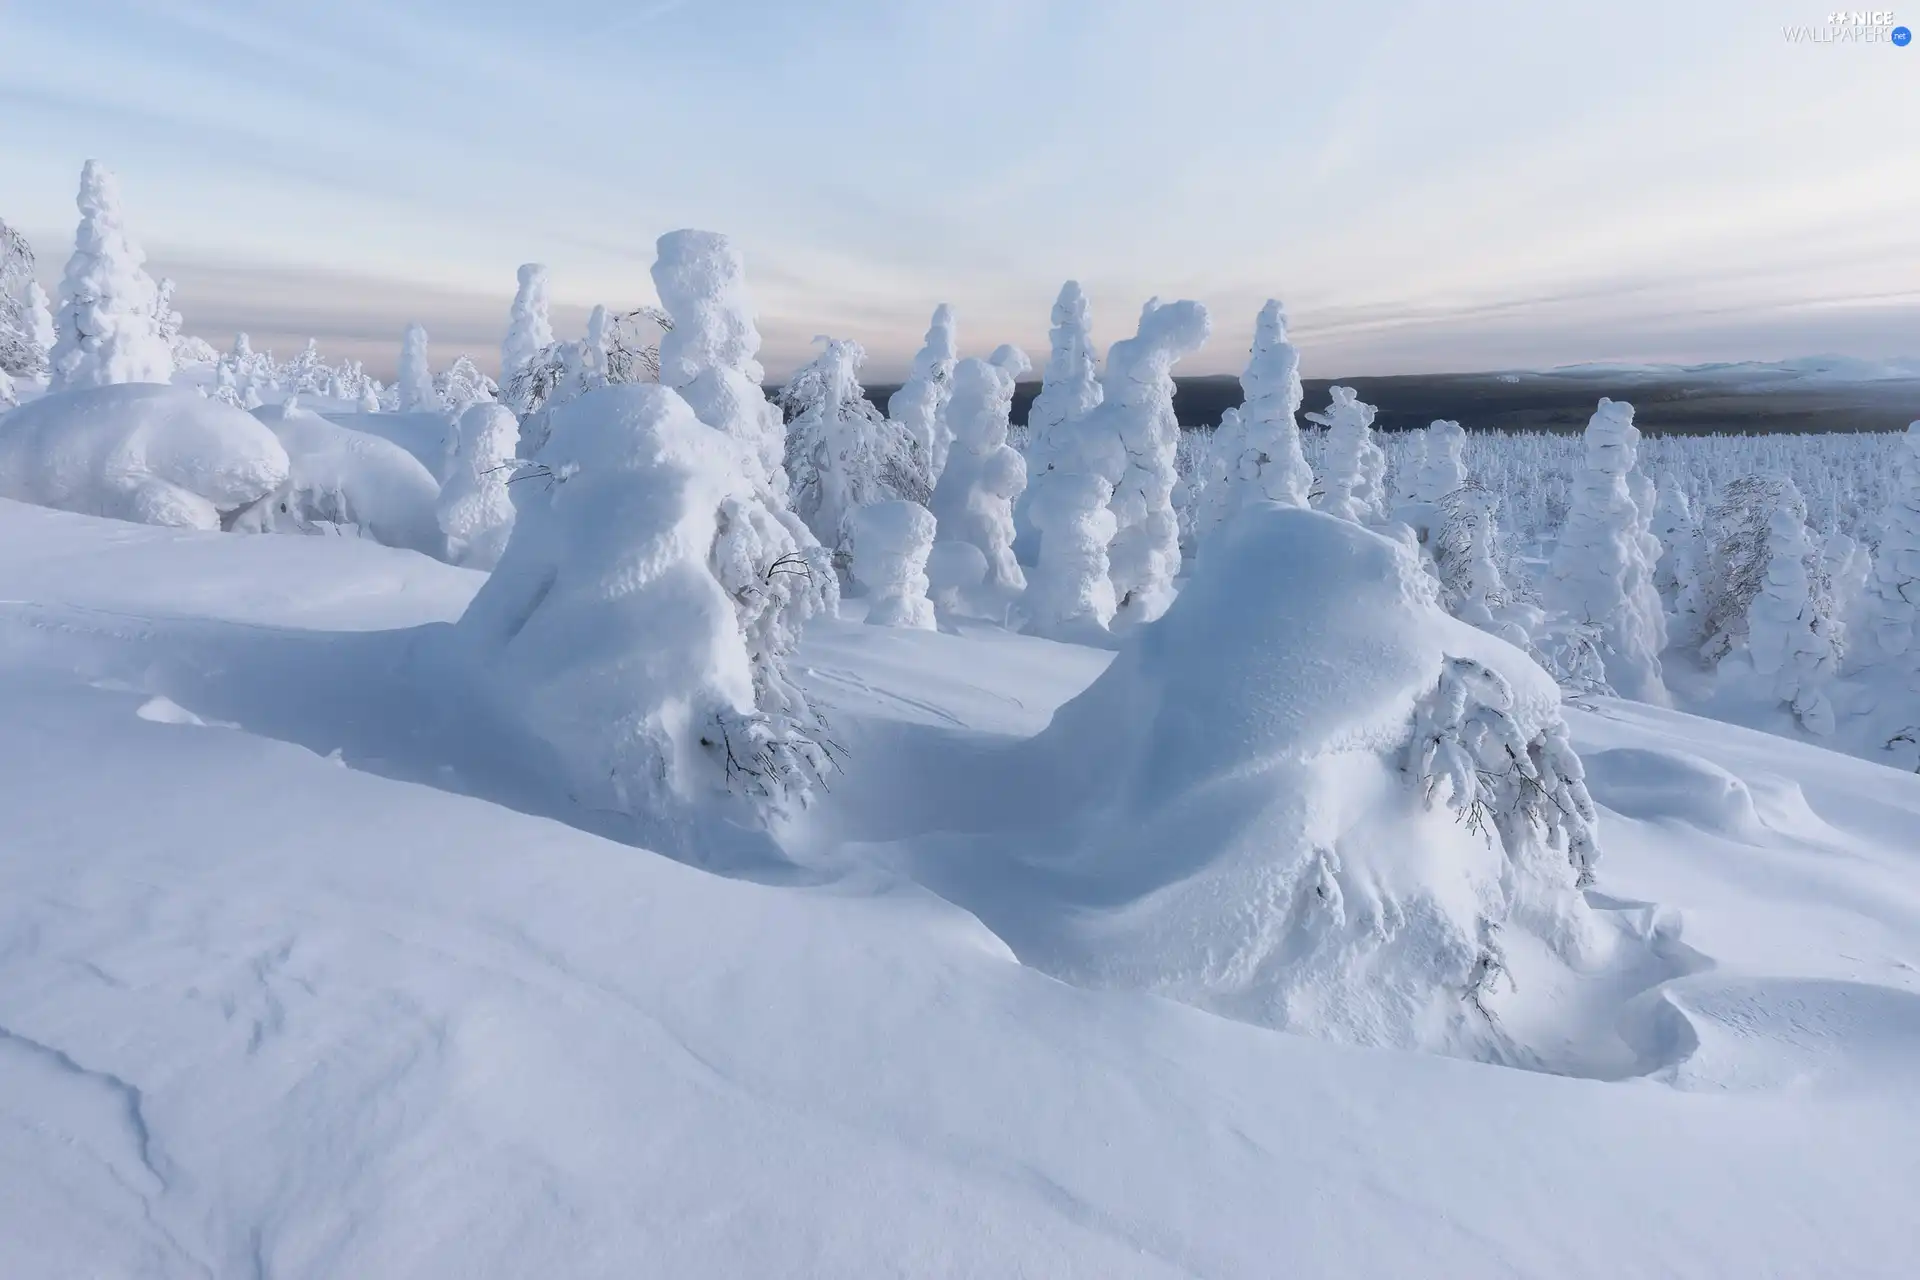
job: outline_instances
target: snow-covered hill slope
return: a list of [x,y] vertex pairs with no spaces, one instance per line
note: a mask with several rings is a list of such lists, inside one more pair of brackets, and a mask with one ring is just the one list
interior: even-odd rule
[[1331,1044],[1231,1021],[1145,994],[1078,989],[1022,965],[978,920],[890,869],[952,803],[992,806],[992,794],[929,799],[914,770],[1030,735],[1099,673],[1109,656],[983,629],[959,636],[827,623],[808,642],[809,680],[848,741],[851,773],[793,844],[800,865],[728,879],[581,830],[520,759],[489,758],[481,729],[433,685],[436,642],[481,578],[366,541],[197,535],[0,505],[0,1270],[8,1276],[1553,1276],[1902,1276],[1920,1243],[1920,778],[1745,730],[1605,700],[1568,716],[1604,813],[1597,907],[1639,927],[1666,964],[1642,991],[1560,992],[1616,1050],[1578,1077]]

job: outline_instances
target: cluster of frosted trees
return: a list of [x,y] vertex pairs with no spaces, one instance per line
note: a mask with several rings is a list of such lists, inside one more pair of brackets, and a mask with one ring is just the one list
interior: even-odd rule
[[1311,507],[1401,540],[1417,553],[1448,611],[1529,651],[1570,688],[1668,702],[1667,663],[1745,671],[1812,733],[1829,733],[1846,712],[1831,696],[1836,678],[1865,671],[1904,693],[1920,683],[1920,437],[1641,438],[1630,405],[1603,399],[1583,435],[1469,433],[1452,421],[1384,436],[1353,389],[1333,387],[1326,407],[1305,413],[1299,360],[1279,301],[1261,308],[1241,381],[1244,401],[1213,429],[1183,433],[1174,415],[1172,369],[1209,339],[1211,320],[1200,303],[1148,301],[1133,331],[1099,356],[1087,296],[1071,281],[1058,293],[1038,395],[1023,425],[1011,420],[1015,384],[1032,366],[1017,347],[964,358],[953,308],[938,306],[907,380],[881,410],[864,394],[859,343],[828,337],[771,401],[761,389],[757,337],[738,256],[723,239],[692,231],[663,239],[654,277],[661,307],[594,308],[581,338],[555,335],[546,267],[521,267],[496,383],[464,355],[436,373],[424,328],[405,331],[395,384],[383,387],[356,362],[327,365],[313,343],[285,362],[239,335],[224,353],[184,334],[168,281],[153,281],[125,225],[114,177],[93,161],[82,172],[75,248],[53,299],[33,281],[31,250],[0,224],[0,407],[23,381],[53,393],[124,382],[182,381],[240,409],[298,400],[334,412],[422,414],[446,424],[434,471],[449,559],[489,569],[507,553],[518,507],[508,481],[537,473],[543,494],[562,483],[547,453],[556,428],[599,392],[646,384],[670,388],[704,425],[728,437],[748,480],[717,522],[715,563],[750,655],[754,710],[722,736],[732,776],[804,778],[828,757],[780,746],[809,713],[781,666],[797,639],[797,618],[836,608],[841,591],[864,599],[870,623],[931,628],[946,620],[981,618],[1052,638],[1105,645],[1166,612],[1185,568],[1250,503]]

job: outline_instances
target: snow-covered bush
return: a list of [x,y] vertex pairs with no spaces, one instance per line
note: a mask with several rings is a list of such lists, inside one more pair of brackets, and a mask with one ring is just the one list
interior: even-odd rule
[[529,263],[518,267],[516,293],[510,308],[508,331],[502,343],[500,385],[507,390],[503,398],[514,413],[521,416],[531,413],[535,406],[523,402],[526,386],[524,382],[515,390],[515,376],[535,361],[555,340],[550,318],[549,278],[547,269],[543,264]]
[[437,522],[446,539],[447,558],[451,563],[477,569],[492,569],[498,562],[510,536],[514,520],[514,508],[507,484],[514,470],[520,425],[512,411],[502,403],[476,403],[462,414],[458,424],[459,448],[452,472],[440,492],[437,504]]
[[943,421],[943,412],[953,391],[953,380],[957,354],[955,324],[952,308],[943,302],[935,309],[922,349],[916,354],[908,378],[888,400],[887,415],[907,431],[926,466],[929,486],[936,485],[946,462],[953,434]]
[[822,352],[794,374],[781,391],[781,401],[791,415],[787,425],[786,466],[791,485],[792,507],[821,544],[841,554],[846,546],[845,519],[854,508],[877,502],[902,499],[924,505],[929,499],[925,467],[904,427],[889,420],[867,400],[857,375],[866,353],[856,341],[821,338]]
[[[1028,412],[1025,454],[1029,478],[1053,469],[1056,433],[1064,424],[1085,414],[1100,403],[1102,393],[1097,374],[1097,362],[1090,331],[1090,306],[1077,280],[1064,283],[1051,312],[1050,354],[1042,375],[1042,385]],[[1036,562],[1035,533],[1026,511],[1032,495],[1030,488],[1015,508],[1017,552],[1023,565]]]
[[51,390],[62,391],[130,383],[167,383],[174,372],[173,352],[159,329],[157,287],[144,269],[145,255],[129,237],[124,226],[118,184],[111,173],[91,159],[84,165],[76,202],[81,214],[74,246],[60,285],[55,341],[49,356]]
[[1177,477],[1175,462],[1180,429],[1173,407],[1172,367],[1179,358],[1200,348],[1212,331],[1206,308],[1194,301],[1162,303],[1156,298],[1145,304],[1136,336],[1113,343],[1102,379],[1102,403],[1069,428],[1075,432],[1103,432],[1111,436],[1125,465],[1106,477],[1113,485],[1112,507],[1116,528],[1108,552],[1116,602],[1113,626],[1137,625],[1158,618],[1173,600],[1173,583],[1181,568],[1178,522],[1170,500]]
[[1783,500],[1768,517],[1767,560],[1764,581],[1748,608],[1747,647],[1756,673],[1771,679],[1773,694],[1791,707],[1803,728],[1824,736],[1834,731],[1834,713],[1825,691],[1839,664],[1829,600],[1808,570],[1810,562],[1818,562],[1805,525],[1794,504]]
[[755,658],[735,604],[757,570],[751,462],[736,440],[703,424],[679,395],[654,384],[601,387],[555,410],[548,444],[513,485],[517,522],[501,560],[457,625],[481,677],[504,701],[503,710],[551,749],[556,768],[578,803],[631,815],[651,839],[684,856],[698,856],[693,833],[704,817],[717,814],[764,822],[809,792],[832,763],[817,721],[803,701],[774,715],[757,704]]
[[1631,494],[1629,478],[1635,467],[1639,434],[1632,422],[1632,405],[1602,398],[1585,432],[1585,465],[1580,472],[1572,506],[1552,559],[1556,606],[1574,620],[1598,627],[1604,640],[1607,682],[1622,696],[1659,705],[1667,705],[1659,654],[1664,645],[1665,622],[1643,533],[1643,520]]
[[1026,579],[1014,555],[1013,504],[1027,486],[1025,459],[1006,443],[1016,378],[1032,366],[1018,347],[1002,346],[989,361],[969,357],[954,368],[944,418],[951,448],[932,497],[931,509],[938,522],[938,535],[942,542],[967,542],[979,548],[988,566],[982,590],[1000,600],[1000,615],[1026,587]]
[[1074,911],[1021,959],[1086,984],[1149,989],[1248,1020],[1343,1040],[1497,1053],[1502,969],[1511,963],[1523,985],[1553,969],[1579,968],[1590,951],[1591,919],[1579,887],[1595,866],[1594,813],[1565,734],[1556,684],[1520,651],[1442,614],[1412,549],[1351,522],[1279,504],[1253,504],[1219,532],[1174,605],[1035,738],[1011,750],[1010,771],[1069,826],[1044,856],[1063,883],[1099,884],[1101,897]]
[[1337,386],[1330,388],[1330,405],[1324,413],[1307,413],[1308,420],[1327,428],[1323,462],[1318,472],[1322,490],[1317,506],[1336,517],[1367,525],[1383,519],[1386,496],[1384,491],[1385,459],[1371,428],[1377,409],[1359,400],[1355,389]]
[[427,331],[418,323],[409,325],[404,334],[397,375],[397,411],[404,413],[438,412],[441,405],[435,386],[430,364]]
[[895,500],[872,503],[858,508],[849,516],[853,577],[868,592],[868,624],[929,629],[935,627],[935,611],[928,596],[929,582],[927,567],[936,532],[936,518],[925,508],[912,502]]
[[271,431],[244,412],[206,398],[191,389],[148,383],[129,383],[48,394],[0,417],[0,497],[76,512],[143,523],[212,530],[226,527],[281,487],[289,475],[289,456]]
[[443,558],[446,546],[435,514],[441,488],[433,475],[410,453],[385,439],[343,427],[299,406],[297,398],[251,411],[279,440],[289,460],[288,476],[269,502],[262,504],[243,527],[290,533],[342,533]]

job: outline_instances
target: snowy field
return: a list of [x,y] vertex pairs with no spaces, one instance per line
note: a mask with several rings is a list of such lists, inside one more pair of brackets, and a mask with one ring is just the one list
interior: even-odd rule
[[1038,398],[1015,423],[1015,381],[1037,363],[1010,344],[965,357],[954,309],[938,306],[910,377],[881,408],[865,398],[860,344],[832,338],[769,399],[744,256],[724,235],[687,229],[658,239],[653,305],[595,311],[577,339],[553,333],[545,267],[521,267],[496,379],[407,330],[393,386],[310,345],[291,360],[193,338],[128,234],[112,174],[87,163],[74,251],[52,296],[17,236],[0,240],[0,1278],[537,1276],[1894,1277],[1914,1274],[1920,1187],[1920,422],[1904,433],[1642,438],[1629,402],[1600,398],[1581,435],[1470,431],[1450,420],[1387,435],[1353,387],[1308,407],[1281,303],[1260,309],[1235,408],[1202,431],[1179,429],[1171,371],[1213,333],[1202,304],[1153,300],[1102,352],[1079,284],[1059,290]]
[[[148,528],[0,503],[0,782],[9,823],[0,850],[0,1227],[14,1275],[1273,1275],[1906,1275],[1920,1234],[1911,1206],[1920,1164],[1920,779],[1779,738],[1610,699],[1568,714],[1600,805],[1607,860],[1591,899],[1654,957],[1630,982],[1585,996],[1567,1034],[1625,1039],[1585,1077],[1333,1044],[1222,1019],[1152,995],[1065,985],[1021,964],[992,931],[896,870],[930,833],[906,829],[814,865],[808,883],[773,886],[716,876],[496,803],[464,763],[459,719],[422,704],[416,668],[480,577],[361,541],[226,536]],[[953,636],[840,622],[821,625],[802,653],[811,686],[845,726],[856,771],[891,766],[937,790],[940,759],[993,739],[1028,735],[1101,670],[1106,655],[993,631]]]

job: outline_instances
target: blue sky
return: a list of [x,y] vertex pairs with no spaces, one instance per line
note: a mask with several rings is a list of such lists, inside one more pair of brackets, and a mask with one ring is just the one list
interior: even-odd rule
[[134,234],[180,285],[189,327],[221,343],[238,327],[285,346],[306,335],[386,365],[408,318],[428,324],[439,355],[493,355],[518,262],[548,262],[566,331],[593,302],[647,302],[653,238],[680,225],[726,230],[744,246],[776,374],[825,331],[864,342],[875,382],[903,368],[936,301],[953,302],[969,352],[1007,340],[1042,348],[1050,298],[1069,275],[1087,283],[1101,341],[1125,336],[1148,295],[1199,297],[1215,310],[1216,337],[1188,371],[1237,369],[1261,299],[1280,295],[1294,317],[1309,376],[1530,366],[1584,360],[1920,354],[1920,49],[1789,45],[1783,25],[1825,22],[1828,10],[1800,0],[1663,4],[1284,3],[1280,0],[952,0],[942,4],[839,0],[658,0],[580,7],[505,3],[0,1],[0,214],[32,236],[49,275],[65,260],[79,163],[95,156],[119,173]]

